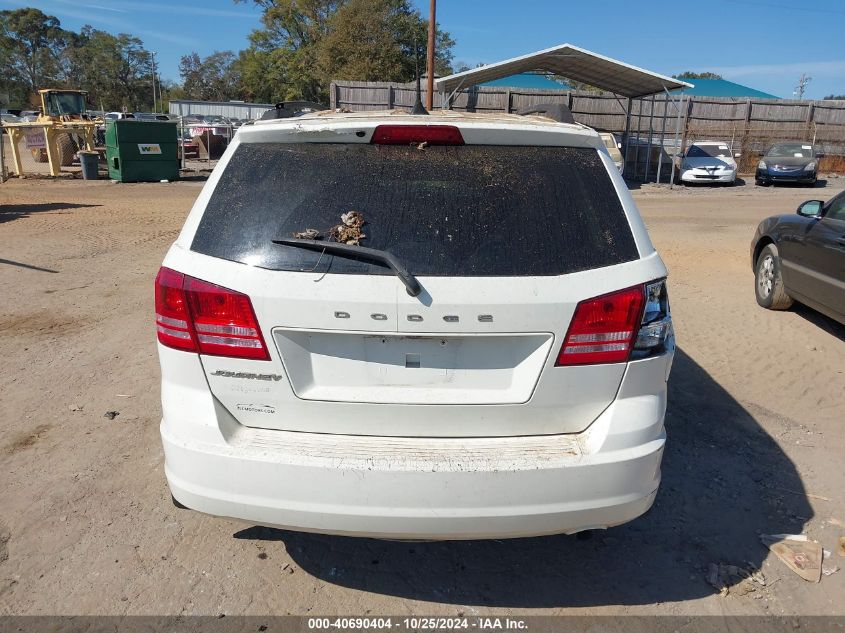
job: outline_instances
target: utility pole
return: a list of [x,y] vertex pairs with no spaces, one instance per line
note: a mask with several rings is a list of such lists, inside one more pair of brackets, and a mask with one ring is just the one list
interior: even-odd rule
[[807,76],[806,73],[802,73],[800,78],[798,84],[795,89],[795,93],[800,101],[803,99],[806,86],[812,79],[812,77]]
[[157,112],[156,99],[155,73],[155,57],[157,53],[153,51],[151,54],[151,67],[153,96],[153,100],[152,102],[153,106],[152,108],[154,112]]
[[427,63],[428,68],[427,83],[426,107],[429,112],[433,109],[434,79],[435,41],[436,9],[436,0],[430,0],[430,15],[428,29],[428,40]]

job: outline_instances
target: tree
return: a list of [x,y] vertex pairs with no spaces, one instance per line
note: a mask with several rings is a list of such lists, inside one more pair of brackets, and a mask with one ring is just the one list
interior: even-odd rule
[[[427,40],[427,25],[405,0],[350,0],[329,19],[329,29],[318,48],[318,71],[325,81],[333,79],[345,79],[369,81],[408,81],[414,79],[419,55],[420,73],[424,72],[424,47]],[[435,74],[451,74],[451,49],[454,44],[448,34],[441,31],[437,33],[435,67]]]
[[10,93],[10,101],[16,104],[38,103],[35,90],[52,87],[80,89],[89,91],[89,100],[94,107],[135,110],[152,108],[152,93],[151,54],[145,49],[141,40],[129,34],[113,35],[86,25],[77,33],[63,29],[58,19],[31,8],[24,9],[0,11],[0,89]]
[[234,70],[240,79],[240,95],[243,100],[266,103],[273,103],[284,100],[285,96],[281,89],[284,83],[284,72],[275,61],[279,56],[278,51],[266,51],[253,47],[240,51],[238,59],[233,62]]
[[73,87],[89,90],[89,99],[93,106],[113,110],[125,109],[132,111],[152,109],[152,54],[144,48],[142,40],[127,34],[114,35],[85,25],[75,46],[68,49],[69,65],[75,69]]
[[845,100],[845,94],[836,95],[832,94],[831,94],[824,97],[822,98],[825,100]]
[[234,54],[230,51],[216,51],[202,60],[196,52],[181,57],[179,68],[183,83],[184,93],[188,99],[219,101],[228,100],[239,95],[239,86],[240,82],[239,69],[234,63],[236,59]]
[[[250,48],[239,56],[238,65],[242,81],[242,92],[246,95],[269,95],[271,100],[302,99],[326,102],[331,79],[411,81],[415,76],[416,50],[423,50],[427,39],[427,24],[408,0],[252,0],[265,11],[262,17],[263,28],[252,32]],[[448,33],[438,30],[437,35],[435,71],[440,74],[450,74],[453,42]]]
[[679,74],[673,75],[673,78],[680,79],[724,79],[721,75],[715,73],[709,72],[701,72],[685,71]]
[[59,20],[34,8],[19,9],[0,11],[0,75],[5,89],[12,93],[21,101],[26,101],[28,96],[41,88],[57,86],[62,83],[60,58],[64,49],[67,45],[69,33],[61,28]]

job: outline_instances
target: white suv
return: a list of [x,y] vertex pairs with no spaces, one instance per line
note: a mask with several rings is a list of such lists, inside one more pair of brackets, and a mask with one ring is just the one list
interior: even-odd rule
[[596,131],[583,126],[557,123],[542,116],[325,112],[242,127],[206,184],[156,279],[156,316],[162,379],[162,435],[167,479],[175,502],[202,512],[296,530],[399,539],[505,538],[605,528],[632,520],[652,506],[660,479],[667,380],[675,348],[662,264],[629,193]]

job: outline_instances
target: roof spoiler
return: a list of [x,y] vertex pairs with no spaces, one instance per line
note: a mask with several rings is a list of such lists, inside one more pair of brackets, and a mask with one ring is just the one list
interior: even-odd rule
[[517,112],[518,115],[540,114],[555,121],[562,123],[575,124],[576,122],[571,111],[566,105],[558,103],[548,103],[546,104],[538,104],[526,107]]

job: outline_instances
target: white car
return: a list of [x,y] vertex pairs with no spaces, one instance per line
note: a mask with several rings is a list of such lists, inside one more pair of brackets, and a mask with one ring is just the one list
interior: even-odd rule
[[727,143],[716,141],[700,141],[690,145],[682,158],[680,169],[680,178],[683,183],[726,183],[733,184],[736,180],[737,165],[734,158],[741,155],[732,153]]
[[621,152],[621,143],[619,142],[614,134],[607,132],[601,132],[600,136],[610,156],[619,172],[622,173],[624,169],[624,158]]
[[260,122],[241,128],[205,185],[156,279],[155,299],[163,415],[161,426],[166,476],[175,504],[206,513],[295,530],[396,539],[478,539],[576,532],[622,524],[649,510],[660,483],[667,384],[675,347],[663,266],[626,186],[593,129],[534,116],[440,112],[425,117],[392,112],[324,113]]

